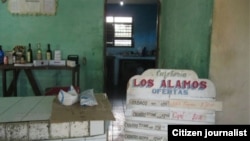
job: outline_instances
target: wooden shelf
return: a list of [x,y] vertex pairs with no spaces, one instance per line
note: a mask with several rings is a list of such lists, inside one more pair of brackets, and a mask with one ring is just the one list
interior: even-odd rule
[[[5,65],[0,65],[0,70],[2,70],[2,81],[3,95],[4,97],[11,96],[17,96],[17,81],[19,74],[22,70],[24,71],[36,96],[38,96],[42,95],[39,89],[38,85],[32,72],[32,71],[39,70],[67,70],[72,71],[72,85],[75,86],[79,86],[79,78],[80,74],[79,70],[80,66],[78,64],[76,67],[60,66],[23,66]],[[13,78],[8,88],[7,86],[7,74],[6,76],[7,71],[12,71],[13,73]]]

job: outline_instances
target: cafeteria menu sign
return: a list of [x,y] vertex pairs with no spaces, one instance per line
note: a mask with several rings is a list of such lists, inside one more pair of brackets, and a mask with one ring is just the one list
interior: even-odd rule
[[127,89],[127,93],[125,117],[125,137],[126,141],[139,139],[154,140],[167,140],[167,125],[172,124],[215,124],[215,115],[217,111],[222,111],[222,102],[216,101],[216,92],[214,84],[209,79],[200,79],[194,71],[190,70],[164,69],[148,69],[141,75],[136,75],[130,78]]

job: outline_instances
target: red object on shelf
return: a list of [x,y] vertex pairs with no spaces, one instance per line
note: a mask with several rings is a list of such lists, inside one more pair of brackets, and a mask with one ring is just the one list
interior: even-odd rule
[[[57,95],[61,89],[62,90],[63,90],[67,92],[70,88],[69,86],[64,86],[60,87],[51,87],[46,89],[45,96],[53,95]],[[78,94],[80,93],[80,88],[76,86],[74,86],[75,89]]]

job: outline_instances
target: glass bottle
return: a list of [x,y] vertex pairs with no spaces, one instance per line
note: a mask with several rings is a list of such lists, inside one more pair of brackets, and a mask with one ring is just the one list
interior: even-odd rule
[[31,44],[29,43],[27,52],[26,56],[27,60],[27,63],[32,63],[33,61],[33,55],[31,47]]
[[52,60],[52,52],[50,48],[50,44],[48,44],[48,47],[46,53],[46,59],[48,60]]
[[42,60],[42,53],[41,44],[39,42],[37,45],[37,55],[36,53],[37,57],[36,55],[37,58],[35,59],[40,60]]
[[14,65],[16,62],[16,53],[14,49],[12,55],[12,61]]
[[2,46],[0,44],[0,65],[4,64],[4,53],[2,49]]

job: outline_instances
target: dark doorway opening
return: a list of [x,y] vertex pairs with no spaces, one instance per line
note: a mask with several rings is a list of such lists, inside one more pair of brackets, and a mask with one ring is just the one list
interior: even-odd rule
[[[107,93],[111,91],[117,90],[122,91],[122,93],[126,92],[127,83],[132,76],[140,74],[145,70],[151,68],[157,68],[158,50],[159,17],[160,5],[160,0],[128,0],[124,1],[124,5],[122,6],[119,5],[120,0],[105,0],[105,17],[109,16],[118,17],[133,17],[133,40],[132,47],[124,47],[108,46],[106,40],[109,36],[109,42],[110,40],[110,34],[107,35],[107,30],[106,25],[104,30],[105,39],[104,44],[105,48],[104,51],[105,69],[104,88]],[[106,24],[106,17],[104,23]]]

